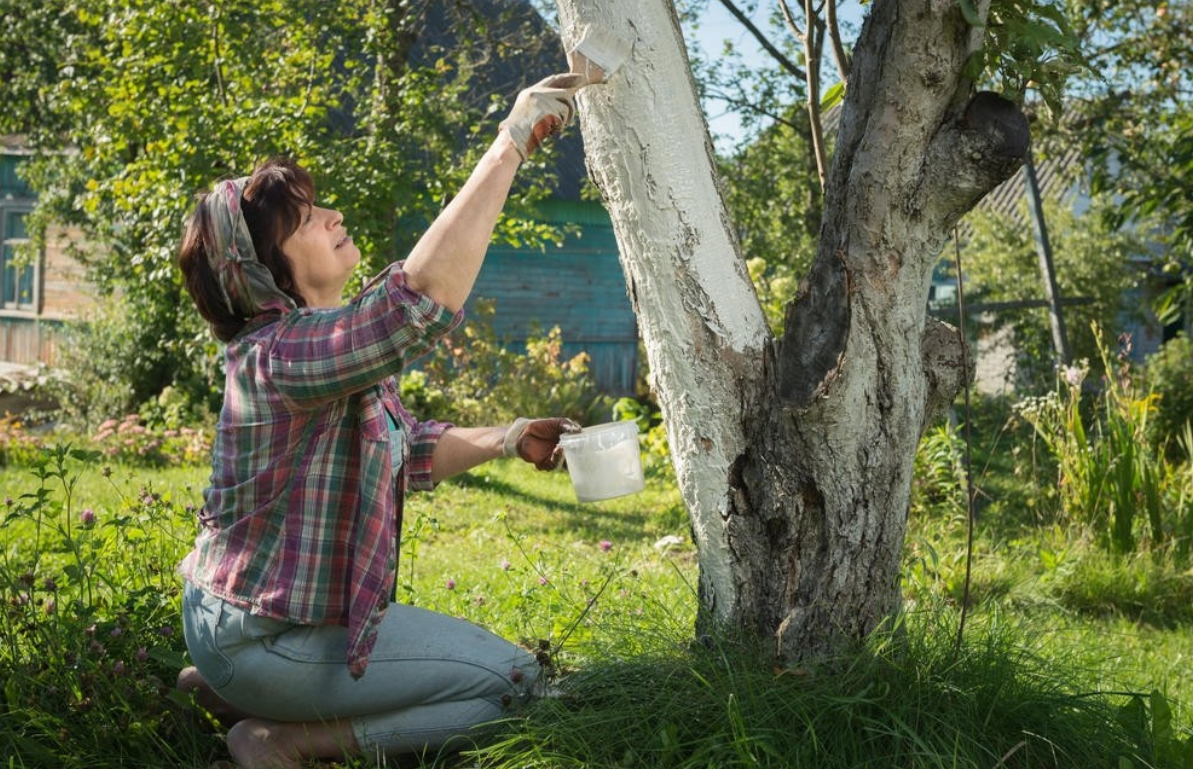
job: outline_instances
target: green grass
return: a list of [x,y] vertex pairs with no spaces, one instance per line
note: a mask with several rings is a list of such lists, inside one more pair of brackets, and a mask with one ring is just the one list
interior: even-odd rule
[[[541,701],[512,719],[496,744],[458,758],[424,757],[422,765],[513,767],[1193,767],[1185,703],[1193,702],[1188,575],[1146,558],[1109,558],[1043,511],[1011,511],[1009,494],[989,503],[977,529],[971,615],[963,643],[956,648],[957,609],[963,597],[965,519],[954,506],[917,510],[910,523],[904,573],[909,609],[898,625],[840,658],[795,670],[774,670],[765,650],[733,638],[694,640],[696,558],[679,494],[666,480],[651,476],[643,493],[595,504],[576,503],[566,473],[542,474],[513,462],[499,462],[408,500],[399,583],[405,601],[470,618],[508,637],[551,647],[565,697]],[[20,468],[0,468],[0,560],[0,749],[9,767],[205,767],[224,756],[220,727],[168,685],[185,660],[178,625],[176,564],[189,547],[206,469],[105,469],[97,458],[80,461],[48,458],[37,475]],[[1013,463],[1001,457],[995,485],[1015,487]],[[680,545],[656,546],[664,537],[683,538]]]

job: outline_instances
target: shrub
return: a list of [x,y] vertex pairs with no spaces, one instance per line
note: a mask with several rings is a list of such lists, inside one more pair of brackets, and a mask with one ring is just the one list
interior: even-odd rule
[[1113,361],[1103,342],[1099,341],[1104,375],[1088,418],[1083,414],[1085,381],[1089,371],[1087,363],[1062,369],[1058,389],[1045,397],[1026,399],[1017,406],[1018,413],[1030,424],[1057,461],[1057,483],[1064,512],[1073,522],[1086,526],[1101,545],[1118,553],[1131,553],[1138,547],[1157,549],[1175,539],[1183,559],[1189,555],[1190,505],[1187,475],[1153,449],[1146,437],[1157,398],[1146,392],[1130,367],[1129,339],[1125,339],[1117,356]]
[[1147,358],[1146,377],[1152,391],[1157,397],[1156,408],[1149,425],[1148,435],[1154,445],[1161,447],[1171,459],[1189,458],[1188,448],[1180,439],[1186,426],[1193,420],[1193,339],[1180,335],[1164,344],[1159,351]]
[[666,430],[659,409],[651,402],[627,397],[620,399],[613,405],[613,420],[635,420],[639,428],[644,471],[674,480],[674,472]]
[[402,381],[402,396],[407,406],[424,419],[432,418],[468,426],[509,422],[520,416],[536,417],[565,416],[587,424],[607,419],[611,404],[609,398],[598,391],[588,367],[588,356],[584,353],[564,359],[562,333],[557,326],[544,335],[533,335],[525,341],[524,352],[516,352],[498,339],[492,325],[493,303],[480,302],[473,310],[473,319],[452,337],[436,347],[418,370],[407,372]]
[[[12,766],[77,768],[110,765],[117,754],[121,766],[186,765],[166,759],[212,752],[202,744],[213,737],[197,732],[189,699],[172,686],[184,655],[177,608],[178,587],[172,566],[177,562],[176,541],[162,535],[163,528],[193,520],[193,511],[144,485],[117,505],[91,508],[80,502],[76,487],[81,469],[98,461],[97,453],[60,446],[43,450],[31,466],[35,490],[6,501],[0,511],[0,528],[7,551],[0,561],[0,664],[5,679],[0,695],[0,741]],[[119,735],[119,748],[113,749],[113,735]]]

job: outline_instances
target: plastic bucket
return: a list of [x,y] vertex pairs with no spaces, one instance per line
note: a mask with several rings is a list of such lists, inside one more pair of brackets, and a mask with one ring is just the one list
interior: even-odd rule
[[633,419],[587,427],[580,432],[561,435],[559,441],[563,451],[577,500],[581,502],[599,501],[641,491],[645,487],[641,463],[637,424]]

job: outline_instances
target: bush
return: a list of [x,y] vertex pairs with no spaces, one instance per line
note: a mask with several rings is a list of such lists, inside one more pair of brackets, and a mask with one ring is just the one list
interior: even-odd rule
[[1155,411],[1150,422],[1148,434],[1153,445],[1160,447],[1171,459],[1187,459],[1192,448],[1181,441],[1186,426],[1193,420],[1193,340],[1183,334],[1164,344],[1159,351],[1147,358],[1146,377],[1152,391],[1158,398]]
[[1101,364],[1106,373],[1087,417],[1084,400],[1088,363],[1069,367],[1060,372],[1058,389],[1045,397],[1024,400],[1017,408],[1020,415],[1031,424],[1057,462],[1057,486],[1065,515],[1073,522],[1088,528],[1101,546],[1123,555],[1141,549],[1157,550],[1173,541],[1182,560],[1189,557],[1191,495],[1189,473],[1175,466],[1151,448],[1146,437],[1157,399],[1146,392],[1130,367],[1128,344],[1114,360],[1100,341]]
[[563,340],[559,327],[527,339],[522,353],[515,352],[497,338],[492,326],[493,304],[481,302],[473,310],[473,319],[451,338],[436,346],[418,370],[410,371],[403,377],[401,392],[404,404],[421,418],[448,421],[466,426],[511,422],[518,417],[567,416],[583,424],[607,421],[612,400],[598,391],[588,367],[588,355],[583,353],[564,360],[562,353]]

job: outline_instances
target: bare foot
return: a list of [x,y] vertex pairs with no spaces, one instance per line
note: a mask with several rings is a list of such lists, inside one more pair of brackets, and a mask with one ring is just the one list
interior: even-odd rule
[[231,725],[251,715],[236,708],[224,700],[208,685],[195,666],[185,667],[179,674],[176,685],[178,689],[194,696],[196,702],[222,723]]
[[277,722],[254,718],[249,718],[239,722],[229,730],[227,737],[228,749],[237,765],[243,769],[299,769],[308,759],[343,759],[358,754],[355,738],[348,721],[335,721],[327,723],[299,723]]

